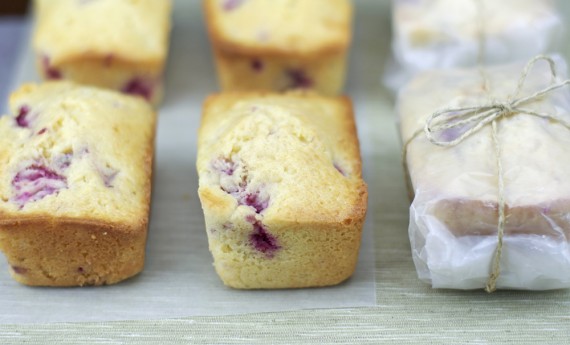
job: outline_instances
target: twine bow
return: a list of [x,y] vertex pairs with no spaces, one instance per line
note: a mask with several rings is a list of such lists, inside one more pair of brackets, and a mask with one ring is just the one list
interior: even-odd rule
[[[556,63],[551,57],[540,55],[530,60],[522,71],[515,93],[504,102],[496,101],[486,105],[467,107],[448,108],[439,110],[430,115],[427,120],[423,130],[431,143],[440,146],[455,146],[491,123],[495,122],[501,118],[522,113],[555,121],[570,129],[570,123],[564,119],[552,114],[540,113],[530,109],[521,106],[541,100],[543,96],[563,87],[570,84],[570,80],[565,80],[561,82],[557,82],[557,76]],[[520,93],[529,74],[532,68],[537,62],[542,60],[548,62],[550,69],[552,79],[550,85],[526,97],[516,98]],[[472,123],[476,123],[473,127],[452,141],[439,140],[434,137],[434,134],[448,129],[466,126]]]
[[[570,130],[570,122],[556,115],[538,112],[522,106],[539,101],[546,95],[570,84],[570,80],[558,81],[555,61],[550,56],[538,55],[529,61],[523,70],[520,77],[514,94],[505,101],[495,101],[485,105],[467,107],[447,108],[439,110],[430,115],[426,121],[424,128],[416,131],[404,145],[403,157],[405,166],[408,145],[423,132],[428,140],[435,145],[443,147],[452,147],[458,145],[471,136],[475,134],[488,125],[492,126],[492,136],[497,160],[498,182],[498,218],[497,235],[498,241],[492,264],[492,270],[484,290],[490,293],[496,290],[496,282],[500,274],[500,261],[502,253],[504,231],[506,222],[503,171],[501,161],[501,148],[497,134],[497,124],[502,118],[524,114],[550,120],[563,126]],[[552,79],[548,86],[528,96],[517,98],[520,93],[529,74],[534,65],[540,60],[548,62]],[[474,123],[471,128],[452,140],[448,140],[436,138],[435,134],[454,128],[463,128]],[[406,168],[407,178],[409,184],[409,173]]]

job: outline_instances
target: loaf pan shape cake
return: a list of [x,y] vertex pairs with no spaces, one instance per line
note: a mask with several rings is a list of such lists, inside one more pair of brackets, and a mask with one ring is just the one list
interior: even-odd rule
[[[562,46],[564,28],[561,13],[554,0],[427,0],[393,0],[392,14],[393,40],[392,44],[393,58],[392,64],[388,66],[385,83],[393,89],[397,89],[421,71],[438,68],[451,68],[474,67],[479,61],[487,64],[508,63],[531,58],[538,54],[550,52],[558,52]],[[484,47],[479,46],[481,41]]]
[[352,7],[350,0],[320,0],[302,1],[280,0],[203,0],[205,14],[216,61],[219,80],[223,91],[264,90],[282,91],[296,88],[313,89],[327,95],[337,95],[342,91],[345,77],[347,55],[351,39]]
[[[541,290],[570,287],[570,249],[568,244],[570,232],[570,159],[570,130],[556,121],[529,115],[528,111],[536,111],[570,121],[570,91],[564,88],[522,105],[527,111],[501,117],[497,123],[497,141],[500,153],[495,146],[490,123],[455,146],[442,147],[432,144],[423,133],[410,141],[407,150],[407,165],[414,194],[410,215],[409,233],[414,261],[420,278],[436,288],[472,289],[485,287],[492,270],[492,262],[498,245],[499,197],[499,161],[502,169],[506,220],[497,288]],[[412,138],[415,131],[423,128],[429,116],[438,109],[473,106],[528,96],[548,86],[552,78],[546,63],[539,61],[530,72],[518,96],[514,94],[525,63],[485,68],[483,75],[478,68],[426,72],[416,78],[402,90],[398,102],[402,139],[406,142]],[[447,142],[452,141],[472,128],[472,124],[435,133],[437,139]],[[559,70],[565,70],[564,61],[557,60]]]
[[167,58],[171,25],[171,0],[95,0],[35,0],[35,25],[33,37],[33,46],[36,54],[38,70],[44,79],[68,79],[79,83],[112,89],[126,93],[138,95],[156,105],[161,101],[163,94],[163,72]]
[[137,274],[143,269],[151,190],[151,176],[156,115],[149,104],[143,100],[111,91],[60,81],[41,84],[25,84],[10,97],[10,115],[0,118],[0,249],[6,256],[13,278],[23,284],[41,286],[71,286],[112,284]]
[[226,93],[209,97],[205,103],[200,131],[197,165],[199,176],[199,195],[204,212],[207,233],[216,271],[225,284],[231,287],[246,289],[292,288],[324,286],[338,284],[351,276],[356,265],[367,204],[367,188],[361,176],[361,162],[351,102],[345,97],[331,98],[293,93],[283,95],[255,93]]

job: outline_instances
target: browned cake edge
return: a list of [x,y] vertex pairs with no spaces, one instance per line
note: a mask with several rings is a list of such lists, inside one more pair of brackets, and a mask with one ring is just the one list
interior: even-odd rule
[[349,32],[345,40],[315,47],[311,50],[306,52],[293,50],[289,47],[266,47],[251,45],[243,45],[227,39],[215,24],[215,7],[219,3],[216,1],[202,0],[204,14],[208,33],[215,52],[223,51],[226,54],[233,54],[245,56],[270,56],[312,59],[316,59],[333,54],[337,54],[347,50],[351,42],[351,33],[352,30],[350,22],[345,29]]
[[15,219],[8,222],[4,220],[0,226],[0,249],[5,253],[13,278],[20,283],[33,286],[76,286],[113,284],[137,274],[143,269],[148,223],[148,218],[141,219],[139,223],[133,225],[74,219],[55,219],[47,217],[39,217],[35,219]]

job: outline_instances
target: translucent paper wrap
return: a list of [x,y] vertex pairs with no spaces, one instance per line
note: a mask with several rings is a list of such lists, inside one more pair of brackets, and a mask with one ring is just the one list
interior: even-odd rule
[[[502,166],[506,221],[497,288],[540,290],[570,287],[570,249],[568,243],[570,232],[570,130],[558,122],[530,115],[524,112],[501,117],[497,122],[497,150],[492,137],[492,125],[488,125],[455,146],[447,147],[436,146],[428,140],[424,132],[417,134],[418,129],[423,129],[427,118],[435,111],[442,108],[476,106],[531,95],[553,82],[547,62],[538,62],[529,74],[518,96],[514,94],[525,63],[477,69],[431,71],[421,74],[401,90],[397,105],[401,123],[401,135],[406,147],[406,161],[414,198],[411,206],[409,232],[413,257],[419,277],[436,288],[473,289],[485,287],[492,270],[492,262],[498,243],[498,161]],[[524,104],[525,109],[552,115],[570,121],[570,88],[565,87],[541,97],[537,101]],[[433,134],[440,140],[451,142],[476,125],[472,123],[461,127],[448,129]],[[556,58],[559,76],[566,76],[564,62]]]
[[393,58],[388,64],[384,82],[389,88],[396,90],[418,73],[425,70],[437,68],[470,67],[477,65],[480,53],[483,60],[486,64],[506,63],[530,58],[540,53],[557,52],[562,42],[563,25],[555,0],[393,0],[393,40],[392,44]]

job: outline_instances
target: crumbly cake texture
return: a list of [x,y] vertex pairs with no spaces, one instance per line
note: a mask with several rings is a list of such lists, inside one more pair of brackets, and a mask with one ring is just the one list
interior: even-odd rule
[[155,105],[161,101],[163,89],[163,72],[168,52],[168,46],[171,23],[170,17],[172,5],[170,0],[35,0],[35,26],[33,40],[33,45],[36,52],[38,69],[43,79],[66,79],[85,84],[108,88],[143,97]]
[[102,285],[115,283],[139,273],[143,269],[151,189],[151,177],[156,114],[148,103],[140,99],[115,92],[61,81],[24,85],[10,97],[10,115],[0,119],[0,248],[6,256],[14,279],[26,285],[51,286]]
[[316,90],[326,95],[336,95],[342,91],[345,75],[347,54],[351,39],[352,6],[349,0],[316,0],[310,1],[288,0],[203,0],[209,33],[214,50],[221,88],[226,91],[263,90],[280,91],[299,88]]
[[359,147],[350,100],[344,97],[330,98],[297,92],[279,95],[258,93],[228,93],[210,96],[205,103],[199,137],[197,168],[199,176],[199,194],[205,216],[206,228],[215,268],[224,283],[230,287],[248,289],[316,287],[338,284],[351,276],[356,266],[367,202],[367,187],[362,179]]

